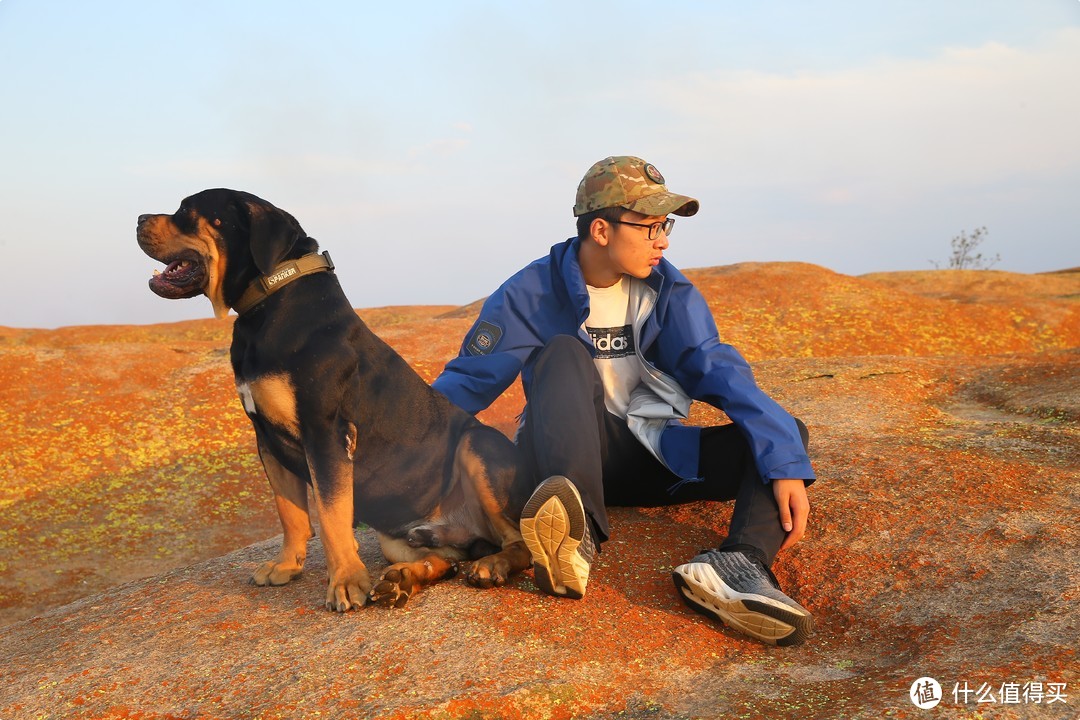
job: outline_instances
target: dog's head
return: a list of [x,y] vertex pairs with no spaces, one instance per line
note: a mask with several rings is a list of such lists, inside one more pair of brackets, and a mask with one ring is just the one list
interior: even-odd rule
[[297,221],[288,213],[249,193],[225,189],[208,189],[184,199],[175,213],[141,215],[138,220],[137,231],[138,243],[145,253],[154,259],[166,264],[165,270],[154,275],[149,284],[151,290],[162,297],[171,299],[186,298],[204,294],[211,300],[217,317],[224,317],[254,278],[268,274],[283,260],[317,251],[317,243],[307,236]]

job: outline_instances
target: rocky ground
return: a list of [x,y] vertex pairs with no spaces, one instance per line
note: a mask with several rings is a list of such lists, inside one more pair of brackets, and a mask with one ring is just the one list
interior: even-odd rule
[[[0,646],[0,718],[850,718],[1072,718],[1078,715],[1080,442],[1080,272],[1030,275],[953,271],[844,276],[812,265],[777,263],[710,268],[691,273],[713,308],[723,338],[744,350],[762,386],[808,424],[819,481],[812,487],[810,532],[774,568],[785,589],[813,612],[819,629],[806,645],[785,650],[762,646],[690,612],[677,600],[670,568],[721,539],[731,506],[706,502],[666,509],[617,509],[585,600],[556,600],[538,592],[527,573],[506,588],[480,592],[455,579],[422,592],[403,610],[369,608],[338,617],[321,609],[325,564],[318,540],[312,541],[306,574],[288,587],[266,589],[247,584],[253,567],[276,550],[277,522],[227,365],[229,320],[142,327],[84,327],[45,331],[0,329]],[[417,307],[363,310],[360,315],[429,381],[452,355],[472,318],[467,309]],[[942,702],[932,710],[919,710],[908,697],[913,682],[927,676],[941,683]],[[517,388],[481,417],[509,433],[522,400]],[[373,569],[384,565],[371,534],[360,530],[361,553]],[[694,423],[722,422],[717,410],[695,405]]]

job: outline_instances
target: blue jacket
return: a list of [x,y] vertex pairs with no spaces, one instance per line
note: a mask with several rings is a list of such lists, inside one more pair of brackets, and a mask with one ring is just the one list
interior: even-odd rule
[[[677,381],[687,396],[723,410],[749,441],[762,480],[797,478],[812,481],[815,477],[794,419],[758,387],[748,364],[734,347],[720,342],[713,317],[703,297],[684,275],[664,259],[645,282],[655,293],[655,305],[641,326],[637,342],[645,361]],[[485,301],[478,318],[464,340],[458,357],[449,362],[433,386],[457,405],[474,414],[486,408],[521,374],[526,400],[530,395],[533,365],[540,350],[556,335],[576,335],[593,354],[596,350],[582,327],[589,313],[589,296],[578,260],[579,240],[573,238],[553,246],[549,255],[534,262],[515,274]],[[682,479],[692,480],[698,477],[700,427],[685,426],[673,417],[663,429],[658,450],[661,460]]]

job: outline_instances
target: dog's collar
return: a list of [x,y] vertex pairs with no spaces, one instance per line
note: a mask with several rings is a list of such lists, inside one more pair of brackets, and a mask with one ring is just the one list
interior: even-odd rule
[[308,274],[326,271],[332,272],[335,267],[327,251],[321,254],[313,253],[277,265],[272,272],[253,281],[233,307],[240,316],[253,308],[282,287]]

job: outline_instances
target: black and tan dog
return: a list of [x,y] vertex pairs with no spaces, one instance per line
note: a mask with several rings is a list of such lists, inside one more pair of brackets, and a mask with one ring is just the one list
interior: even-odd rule
[[[238,393],[256,432],[258,448],[284,530],[281,554],[257,569],[252,580],[259,585],[283,585],[301,573],[312,531],[308,508],[308,486],[316,504],[328,566],[327,608],[343,612],[371,601],[400,606],[421,586],[453,574],[462,560],[467,581],[481,587],[497,586],[532,563],[516,523],[531,490],[518,480],[516,448],[503,434],[478,422],[425,383],[396,352],[371,332],[355,313],[342,290],[328,258],[291,215],[248,193],[213,188],[184,199],[176,213],[139,216],[137,235],[142,250],[168,267],[149,281],[152,291],[170,299],[207,295],[219,318],[236,308],[231,357]],[[360,558],[353,529],[360,521],[374,528],[390,566],[374,584]]]

